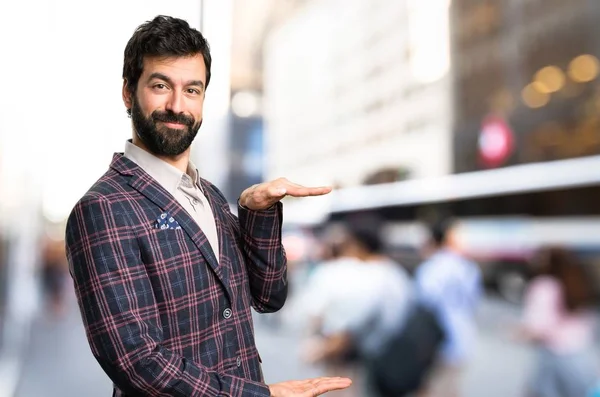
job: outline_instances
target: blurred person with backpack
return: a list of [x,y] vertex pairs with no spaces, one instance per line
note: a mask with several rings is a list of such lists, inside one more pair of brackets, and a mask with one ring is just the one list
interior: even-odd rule
[[457,224],[454,220],[445,218],[430,225],[430,256],[416,269],[415,280],[419,302],[433,313],[444,334],[444,340],[440,347],[437,360],[430,373],[421,392],[421,396],[434,397],[456,397],[460,395],[461,375],[474,349],[476,334],[475,314],[482,292],[482,279],[479,267],[473,262],[465,257],[460,246],[457,235]]
[[[365,379],[365,373],[370,374],[370,365],[386,346],[386,342],[403,328],[412,302],[412,286],[407,273],[401,266],[382,254],[383,244],[381,238],[382,221],[374,217],[361,216],[348,220],[345,224],[345,237],[337,240],[333,246],[335,253],[332,260],[320,265],[311,278],[310,284],[303,294],[302,302],[306,303],[311,302],[311,319],[316,332],[306,345],[305,358],[310,362],[323,364],[326,371],[350,375],[354,380]],[[344,391],[361,397],[371,393],[374,384],[367,382],[361,391],[359,386]]]

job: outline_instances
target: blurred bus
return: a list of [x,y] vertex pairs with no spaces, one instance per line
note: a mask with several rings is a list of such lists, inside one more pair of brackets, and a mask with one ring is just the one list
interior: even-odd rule
[[537,271],[532,265],[532,257],[539,248],[548,245],[561,245],[576,251],[595,278],[600,293],[600,171],[600,155],[582,158],[513,166],[498,169],[449,175],[437,178],[411,180],[391,183],[342,189],[312,203],[307,200],[289,203],[285,212],[289,227],[305,223],[304,227],[319,228],[360,213],[374,212],[386,220],[386,224],[382,225],[389,253],[411,271],[421,262],[420,251],[427,237],[425,222],[441,214],[450,214],[458,220],[461,240],[467,253],[481,265],[487,284],[509,300],[518,301],[526,282]]

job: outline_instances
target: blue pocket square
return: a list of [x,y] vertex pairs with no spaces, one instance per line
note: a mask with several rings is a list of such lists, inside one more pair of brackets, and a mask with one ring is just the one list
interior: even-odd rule
[[180,225],[178,223],[168,212],[163,212],[156,220],[156,222],[155,227],[159,229],[181,229]]

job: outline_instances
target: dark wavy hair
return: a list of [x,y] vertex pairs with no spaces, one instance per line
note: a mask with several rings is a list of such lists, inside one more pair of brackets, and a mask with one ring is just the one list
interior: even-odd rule
[[431,241],[437,247],[442,247],[447,242],[448,236],[450,232],[456,223],[455,219],[448,217],[444,217],[434,220],[428,224],[429,232]]
[[362,246],[365,250],[371,254],[382,254],[385,247],[384,240],[382,234],[382,229],[384,225],[384,219],[372,213],[361,214],[347,218],[345,222],[345,227],[350,238]]
[[211,64],[212,60],[208,43],[202,34],[197,30],[193,28],[184,20],[168,16],[159,15],[152,20],[140,25],[127,43],[124,53],[123,78],[127,81],[127,87],[134,95],[139,79],[142,74],[144,57],[184,57],[202,54],[206,69],[206,80],[205,89],[209,85],[211,74]]
[[548,275],[553,277],[560,282],[563,288],[565,303],[566,308],[570,311],[574,311],[591,306],[595,300],[595,294],[590,276],[581,262],[574,253],[562,247],[552,246],[550,247],[545,247],[538,252],[536,258],[540,265],[542,274]]

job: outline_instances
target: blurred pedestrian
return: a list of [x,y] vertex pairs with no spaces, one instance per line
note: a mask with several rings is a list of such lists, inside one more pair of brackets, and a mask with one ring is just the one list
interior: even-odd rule
[[588,396],[587,392],[592,388],[598,379],[598,368],[594,342],[594,317],[592,312],[594,300],[590,279],[574,255],[566,249],[555,247],[542,249],[537,258],[542,273],[533,279],[526,290],[522,324],[518,334],[520,338],[533,344],[537,350],[537,358],[534,371],[528,386],[528,397],[565,397]]
[[41,258],[41,276],[44,297],[50,314],[55,317],[60,318],[66,314],[67,308],[66,297],[67,293],[68,267],[64,244],[64,240],[57,240],[47,236],[44,240]]
[[479,267],[464,255],[458,237],[458,225],[453,219],[443,219],[430,224],[430,256],[425,262],[418,266],[415,276],[416,287],[419,301],[434,313],[443,331],[445,339],[441,347],[437,361],[420,395],[429,397],[456,397],[460,395],[461,377],[475,346],[476,330],[475,314],[482,292],[482,281]]
[[313,315],[319,327],[317,335],[312,338],[305,351],[307,359],[312,362],[322,363],[328,371],[335,373],[345,373],[360,381],[358,386],[347,390],[343,395],[365,396],[373,390],[366,377],[368,370],[367,365],[385,346],[386,341],[401,330],[412,301],[412,287],[408,274],[401,266],[384,255],[381,234],[383,225],[380,219],[372,217],[360,217],[346,222],[346,236],[343,240],[337,239],[332,247],[337,257],[317,270],[306,293],[308,301],[312,301]]

